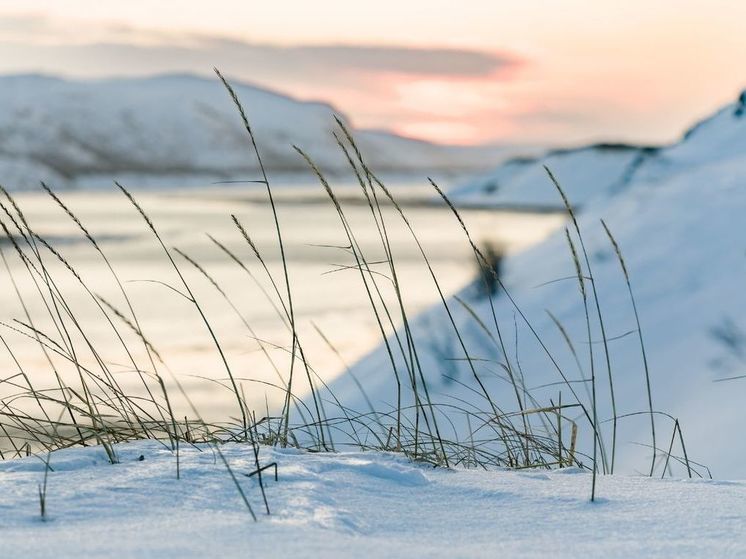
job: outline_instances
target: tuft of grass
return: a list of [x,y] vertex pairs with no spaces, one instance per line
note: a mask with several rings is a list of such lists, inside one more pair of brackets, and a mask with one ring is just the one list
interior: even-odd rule
[[594,363],[593,354],[592,334],[588,304],[588,298],[585,284],[585,280],[576,248],[573,242],[568,229],[564,228],[565,235],[575,268],[582,300],[588,341],[591,378],[591,402],[593,417],[592,423],[593,433],[593,459],[592,478],[591,501],[595,500],[596,485],[598,470],[597,454],[599,446],[598,413],[596,381],[595,367]]
[[[611,460],[609,472],[613,474],[615,465],[618,417],[609,349],[605,326],[599,300],[597,287],[593,275],[589,258],[577,218],[572,206],[557,179],[549,168],[545,166],[546,171],[552,183],[558,191],[573,225],[580,246],[590,285],[603,344],[607,372],[613,418],[611,450]],[[591,354],[591,367],[593,367],[593,358]]]
[[51,469],[50,465],[51,453],[48,451],[44,464],[45,467],[43,480],[38,487],[38,492],[40,512],[40,519],[44,522],[47,518],[47,497],[48,479],[48,475]]
[[[604,220],[602,218],[601,223],[606,234],[614,250],[623,273],[636,323],[636,327],[644,369],[647,398],[649,407],[653,455],[652,456],[650,471],[649,476],[653,475],[657,458],[657,451],[655,421],[655,416],[652,397],[651,380],[643,334],[636,302],[625,260],[618,244]],[[687,466],[687,468],[691,477],[691,470]],[[675,424],[678,425],[678,419]]]
[[[13,251],[0,253],[24,317],[0,323],[3,330],[33,341],[42,353],[50,376],[35,387],[25,365],[14,353],[12,343],[0,336],[19,371],[1,379],[0,414],[0,459],[47,453],[44,481],[38,486],[41,518],[47,515],[47,481],[51,451],[75,446],[102,445],[111,463],[117,463],[115,444],[140,439],[156,439],[175,454],[177,478],[181,478],[180,445],[207,445],[220,460],[252,520],[258,520],[240,473],[256,481],[266,515],[271,510],[264,472],[277,465],[261,463],[262,445],[291,446],[317,452],[348,448],[397,452],[415,461],[443,467],[520,468],[580,467],[592,470],[591,500],[596,498],[597,474],[614,472],[618,420],[625,418],[617,413],[611,362],[598,294],[578,221],[566,195],[550,171],[546,170],[566,205],[573,229],[564,229],[583,304],[590,361],[590,392],[587,399],[574,388],[579,381],[588,389],[581,362],[569,333],[553,315],[549,315],[570,349],[582,378],[576,381],[563,368],[499,275],[495,255],[475,243],[458,209],[434,181],[429,181],[461,228],[479,269],[478,280],[484,284],[488,310],[471,304],[465,297],[447,297],[434,267],[401,202],[368,165],[352,135],[339,118],[334,137],[360,189],[382,259],[373,258],[359,240],[345,206],[322,169],[299,147],[294,147],[318,181],[339,221],[344,249],[363,288],[380,336],[394,398],[386,405],[375,406],[364,390],[364,382],[349,372],[361,393],[367,409],[355,410],[337,397],[308,359],[300,333],[279,210],[247,113],[229,82],[216,70],[245,127],[250,155],[256,159],[266,189],[282,271],[274,274],[243,221],[231,214],[237,239],[251,256],[246,260],[223,242],[207,235],[217,252],[236,264],[268,302],[290,338],[287,348],[264,340],[243,314],[240,307],[205,264],[182,249],[167,246],[154,221],[132,193],[118,182],[114,184],[141,218],[177,283],[154,281],[188,302],[228,377],[211,381],[227,391],[238,415],[207,423],[151,338],[104,247],[56,192],[43,183],[42,188],[95,252],[116,288],[116,301],[101,297],[102,285],[90,286],[61,249],[33,229],[13,197],[2,188],[0,227]],[[409,310],[390,231],[403,225],[436,291],[449,349],[437,360],[431,359]],[[239,377],[192,281],[205,281],[235,313],[276,374],[277,383]],[[664,476],[672,460],[684,465],[692,476],[698,466],[687,457],[681,427],[676,419],[668,453],[657,450],[650,376],[638,313],[626,264],[614,236],[602,223],[621,265],[636,320],[644,366],[654,456],[649,475],[654,475],[657,454],[665,455]],[[519,317],[539,351],[550,360],[560,391],[547,400],[528,387],[518,353]],[[611,397],[611,459],[608,465],[602,437],[591,320],[593,309],[602,335]],[[140,385],[125,390],[119,382],[110,357],[93,340],[104,331],[125,355]],[[283,402],[280,410],[250,410],[243,383],[266,393],[276,390]],[[227,442],[243,443],[250,449],[253,471],[239,472],[220,449]],[[96,318],[84,317],[60,286],[63,273],[97,310]],[[432,378],[446,378],[469,396],[435,396]],[[189,407],[189,414],[177,416],[168,387],[175,387]],[[492,353],[484,358],[465,329],[476,328]],[[514,314],[513,324],[501,324],[497,295]],[[332,340],[314,324],[314,331],[341,360]],[[282,370],[272,355],[276,350],[289,356],[287,370]],[[33,301],[18,287],[21,281],[32,287]],[[677,437],[684,457],[671,455]],[[460,368],[471,373],[463,379],[449,372]],[[12,272],[11,256],[20,262],[20,274]],[[514,357],[509,350],[511,327],[515,332]]]

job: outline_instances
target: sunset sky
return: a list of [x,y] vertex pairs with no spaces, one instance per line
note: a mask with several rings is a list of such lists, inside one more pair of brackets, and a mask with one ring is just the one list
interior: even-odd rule
[[746,84],[746,1],[637,0],[510,0],[375,0],[263,0],[159,1],[53,0],[24,1],[0,0],[0,73],[41,72],[80,77],[139,75],[167,72],[191,72],[209,76],[216,65],[230,76],[302,98],[328,101],[350,117],[358,127],[385,128],[407,135],[448,143],[504,142],[508,143],[573,144],[591,140],[670,141],[690,123],[735,97]]

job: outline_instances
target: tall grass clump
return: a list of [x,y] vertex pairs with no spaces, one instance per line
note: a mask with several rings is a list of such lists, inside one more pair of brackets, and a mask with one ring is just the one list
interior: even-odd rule
[[[246,279],[254,298],[236,300],[204,263],[182,248],[170,246],[136,194],[117,181],[116,187],[162,255],[170,280],[151,280],[192,309],[196,325],[208,340],[226,378],[211,381],[224,388],[235,413],[219,420],[204,420],[188,391],[151,337],[126,282],[90,229],[49,184],[41,187],[96,255],[107,275],[115,286],[116,300],[101,295],[103,285],[91,284],[55,243],[33,228],[13,195],[2,188],[0,223],[4,235],[0,255],[22,312],[20,318],[2,318],[0,339],[18,370],[0,379],[0,458],[13,458],[77,446],[101,445],[111,463],[117,462],[116,444],[141,439],[155,439],[174,454],[178,478],[181,445],[207,445],[216,451],[253,520],[257,517],[237,474],[256,476],[266,514],[271,512],[262,474],[274,464],[262,464],[259,449],[264,445],[299,448],[319,452],[351,448],[402,453],[410,459],[444,467],[556,468],[574,466],[592,471],[591,499],[595,499],[597,474],[615,472],[619,420],[638,414],[618,414],[611,357],[597,287],[577,216],[555,176],[547,169],[549,179],[563,199],[571,225],[565,233],[583,306],[590,378],[585,378],[581,355],[564,325],[550,313],[576,363],[580,378],[566,370],[557,356],[561,349],[550,347],[501,276],[495,255],[476,244],[457,207],[434,181],[429,182],[461,229],[479,270],[480,300],[446,294],[434,265],[402,203],[368,165],[352,134],[338,118],[334,137],[362,196],[369,225],[376,233],[376,247],[363,246],[344,205],[324,171],[301,146],[292,146],[318,181],[338,222],[343,250],[350,262],[343,267],[357,275],[380,340],[381,370],[390,377],[392,400],[383,407],[366,393],[366,377],[347,371],[366,406],[356,410],[340,398],[308,359],[294,300],[292,266],[283,234],[282,215],[247,112],[230,83],[215,70],[241,120],[247,139],[247,156],[254,159],[267,197],[280,268],[273,271],[266,254],[252,238],[249,223],[231,214],[238,250],[208,234],[216,254],[229,260]],[[690,476],[699,472],[688,458],[679,421],[654,410],[649,370],[637,306],[623,254],[606,223],[602,224],[622,269],[636,323],[644,370],[649,415],[653,457],[648,474],[661,467],[664,475],[672,461],[685,465]],[[411,316],[392,233],[396,227],[405,230],[437,296],[438,333],[449,340],[448,350],[437,359],[423,337],[421,317]],[[197,288],[199,281],[217,293],[259,348],[278,381],[269,383],[237,370]],[[268,342],[243,315],[242,306],[261,299],[267,301],[287,336],[287,346]],[[532,350],[548,360],[553,394],[531,387],[534,378],[520,364],[519,333],[526,332]],[[46,377],[16,357],[10,335],[33,341],[42,356]],[[251,448],[254,471],[237,473],[220,448],[229,441]],[[600,409],[595,347],[596,326],[602,340],[611,410]],[[281,396],[279,409],[250,409],[245,388]],[[668,451],[657,448],[655,416],[671,418],[673,432]],[[137,387],[123,388],[115,358],[106,354],[112,346],[121,350]],[[72,303],[70,283],[76,287],[95,313],[86,315]],[[456,394],[438,394],[434,379],[448,376]],[[611,421],[610,458],[606,451],[602,425]],[[332,340],[314,323],[315,333],[339,356]],[[46,513],[46,475],[39,496],[42,518]],[[176,395],[187,403],[186,414],[173,403]],[[684,457],[672,455],[677,440]],[[507,308],[514,319],[506,323],[503,310]],[[103,335],[114,344],[96,343]]]

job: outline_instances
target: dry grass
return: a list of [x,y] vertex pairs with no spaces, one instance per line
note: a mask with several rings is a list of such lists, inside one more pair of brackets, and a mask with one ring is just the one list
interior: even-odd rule
[[[254,267],[265,277],[271,288],[261,290],[288,331],[289,368],[281,371],[270,355],[273,348],[243,319],[239,307],[206,268],[183,250],[167,247],[154,222],[126,187],[116,184],[162,251],[164,263],[172,269],[176,283],[163,285],[191,305],[228,377],[224,386],[235,403],[237,417],[218,422],[205,422],[181,383],[168,367],[154,343],[146,337],[126,286],[93,235],[51,187],[42,186],[97,253],[121,295],[122,308],[96,294],[100,286],[89,286],[56,246],[32,229],[12,195],[3,189],[0,224],[16,259],[22,263],[24,278],[14,277],[1,244],[0,251],[12,286],[22,282],[34,286],[34,306],[15,290],[25,317],[2,323],[4,330],[33,340],[45,357],[50,379],[42,386],[33,386],[22,362],[15,360],[19,371],[0,380],[0,456],[10,458],[76,446],[102,445],[112,463],[117,462],[115,443],[154,438],[173,451],[178,478],[180,444],[210,443],[222,460],[253,519],[257,518],[242,485],[219,449],[227,441],[247,443],[254,451],[256,475],[267,515],[270,510],[261,473],[269,466],[259,463],[258,445],[293,446],[313,451],[330,451],[348,447],[396,452],[436,466],[538,468],[577,466],[594,471],[591,498],[595,498],[597,472],[614,472],[618,420],[606,333],[590,264],[576,216],[556,179],[550,174],[570,213],[575,238],[566,230],[585,311],[589,352],[591,401],[575,390],[576,381],[560,364],[496,272],[494,262],[474,242],[456,207],[435,183],[430,182],[459,223],[474,254],[489,303],[490,317],[481,316],[466,300],[446,296],[422,244],[396,197],[367,165],[350,132],[338,121],[337,142],[358,182],[385,257],[383,265],[365,253],[334,190],[324,174],[306,153],[296,148],[323,187],[344,231],[344,244],[363,287],[380,334],[397,397],[388,407],[375,409],[358,381],[368,410],[355,410],[340,402],[306,358],[294,311],[292,286],[279,213],[246,112],[229,83],[218,73],[244,122],[252,154],[258,159],[270,202],[282,266],[277,278],[239,219],[233,215],[236,233],[250,249],[255,261],[247,262],[210,236],[214,246],[260,286]],[[470,372],[473,385],[453,379],[474,394],[474,401],[435,401],[422,357],[426,350],[416,335],[408,312],[389,232],[393,219],[406,226],[437,291],[448,328],[460,355],[452,356]],[[283,393],[281,410],[253,410],[247,405],[242,380],[236,375],[219,337],[183,268],[193,269],[217,291],[239,317],[274,369],[279,382],[260,386]],[[505,297],[557,372],[560,386],[558,399],[541,402],[527,387],[519,361],[509,359],[504,325],[497,319],[496,297]],[[665,456],[664,473],[671,460],[681,460],[691,475],[696,472],[685,451],[681,429],[676,418],[669,450],[656,449],[655,416],[645,349],[630,280],[621,251],[607,227],[629,289],[644,361],[653,453],[650,476],[656,471],[656,456]],[[462,328],[464,321],[474,323],[504,359],[495,363],[509,387],[516,407],[505,410],[475,365],[479,360]],[[595,310],[604,346],[612,408],[611,459],[607,460],[597,399],[591,314]],[[140,390],[124,391],[104,354],[94,344],[91,332],[105,329],[122,349],[140,382]],[[59,273],[70,274],[100,313],[98,321],[82,321],[57,282]],[[190,416],[177,418],[169,390],[177,390],[190,406]],[[552,317],[570,348],[583,375],[578,354],[560,322]],[[46,503],[46,477],[39,494],[42,518]],[[671,457],[677,436],[685,457]],[[453,417],[463,418],[467,432],[453,426]],[[588,436],[592,441],[592,455],[583,454]],[[0,333],[0,339],[12,356],[13,348]],[[334,343],[317,330],[330,348]],[[383,202],[395,211],[384,212]],[[31,308],[44,310],[34,317]]]

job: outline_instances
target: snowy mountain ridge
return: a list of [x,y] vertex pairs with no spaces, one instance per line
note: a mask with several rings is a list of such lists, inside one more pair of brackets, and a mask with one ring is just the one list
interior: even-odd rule
[[677,173],[686,172],[693,167],[720,161],[746,152],[746,91],[736,101],[722,108],[688,129],[679,141],[668,146],[640,146],[624,144],[596,144],[574,148],[549,151],[539,156],[509,159],[496,168],[453,189],[451,193],[453,200],[462,205],[482,205],[542,209],[561,209],[556,193],[546,181],[545,165],[551,169],[566,190],[569,197],[577,206],[584,206],[596,198],[613,196],[634,182],[659,180]]
[[[91,178],[105,184],[124,174],[145,177],[148,183],[159,177],[172,177],[172,185],[199,177],[206,179],[255,178],[258,166],[235,106],[218,80],[186,75],[162,75],[150,77],[89,80],[70,80],[40,75],[0,76],[0,180],[8,188],[34,187],[41,179],[60,187],[92,183]],[[233,83],[248,114],[266,167],[273,173],[307,172],[307,166],[291,147],[293,143],[306,150],[326,172],[345,170],[346,162],[331,134],[335,127],[334,115],[339,115],[349,126],[349,120],[332,106],[323,103],[302,101],[252,85]],[[354,131],[360,145],[372,165],[384,172],[430,171],[484,168],[500,160],[501,147],[469,148],[444,146],[375,131]]]

